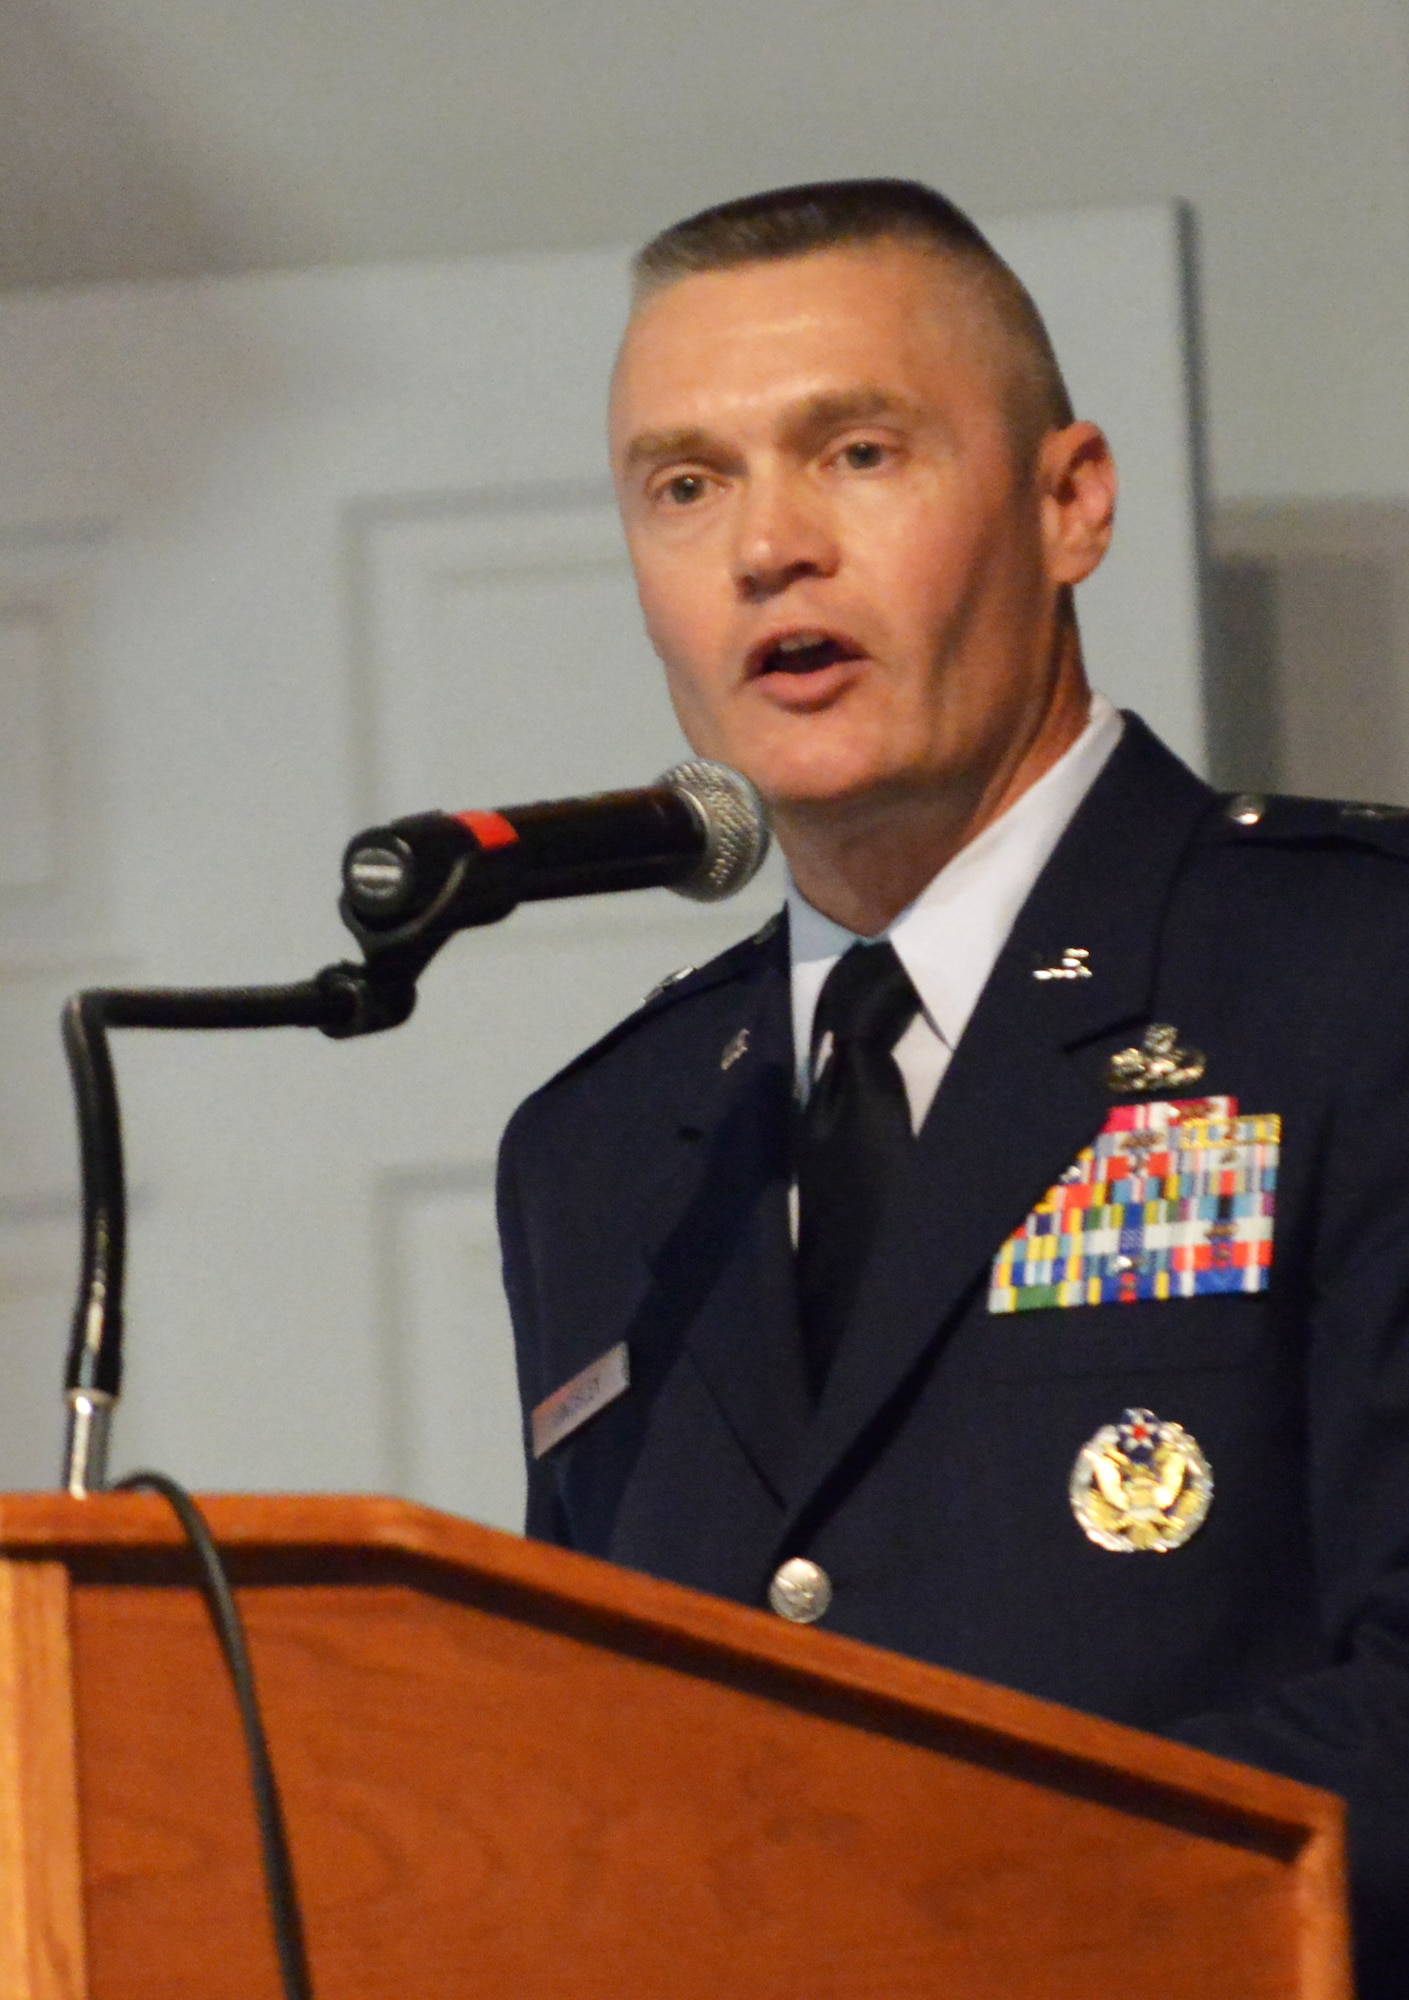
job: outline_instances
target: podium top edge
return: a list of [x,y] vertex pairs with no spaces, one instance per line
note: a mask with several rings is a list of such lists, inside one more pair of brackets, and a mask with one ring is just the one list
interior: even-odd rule
[[[350,1558],[374,1563],[380,1576],[404,1563],[410,1581],[428,1569],[461,1577],[470,1596],[477,1587],[519,1599],[528,1620],[552,1610],[553,1622],[595,1629],[599,1642],[643,1649],[686,1672],[716,1674],[729,1667],[844,1701],[882,1726],[922,1723],[991,1750],[1005,1745],[1026,1763],[1088,1781],[1124,1781],[1133,1806],[1201,1807],[1258,1843],[1341,1842],[1345,1807],[1337,1795],[1160,1737],[811,1626],[788,1625],[774,1615],[387,1495],[199,1495],[216,1543],[232,1555],[300,1566],[324,1557],[337,1578],[345,1581]],[[105,1493],[78,1500],[61,1492],[0,1493],[0,1562],[50,1560],[85,1569],[109,1556],[116,1582],[128,1558],[179,1552],[185,1539],[168,1506],[154,1494]]]

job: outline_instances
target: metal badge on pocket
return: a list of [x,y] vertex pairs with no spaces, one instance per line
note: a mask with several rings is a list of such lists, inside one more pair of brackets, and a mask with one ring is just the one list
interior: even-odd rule
[[1079,1451],[1068,1486],[1073,1514],[1089,1540],[1112,1552],[1166,1552],[1182,1546],[1195,1534],[1207,1516],[1214,1492],[1211,1468],[1196,1440],[1177,1423],[1162,1422],[1151,1410],[1127,1408],[1119,1423],[1103,1425]]

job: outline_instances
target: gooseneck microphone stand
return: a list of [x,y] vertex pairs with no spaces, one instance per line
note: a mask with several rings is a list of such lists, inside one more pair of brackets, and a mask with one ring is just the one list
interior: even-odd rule
[[338,1040],[400,1026],[414,1010],[418,975],[455,931],[496,921],[510,913],[520,899],[509,856],[475,869],[466,853],[435,855],[388,902],[365,839],[347,850],[340,913],[364,951],[364,963],[338,962],[299,983],[255,987],[192,989],[90,989],[70,997],[63,1014],[63,1039],[74,1091],[81,1166],[83,1229],[80,1271],[65,1381],[67,1416],[62,1485],[79,1498],[105,1486],[108,1437],[121,1386],[126,1202],[120,1111],[108,1033],[111,1028],[220,1030],[283,1027],[315,1028]]
[[108,1440],[122,1377],[126,1196],[120,1110],[108,1033],[111,1028],[223,1030],[282,1027],[316,1028],[338,1040],[400,1026],[413,1012],[420,973],[455,931],[500,920],[516,907],[521,890],[512,873],[513,856],[489,856],[480,868],[466,852],[434,854],[387,897],[376,866],[367,861],[383,851],[364,837],[346,851],[340,913],[364,952],[364,963],[339,962],[298,983],[255,987],[90,989],[72,996],[63,1011],[63,1038],[74,1094],[80,1153],[83,1217],[80,1274],[65,1377],[66,1425],[62,1486],[76,1498],[102,1490],[106,1481]]
[[67,1416],[62,1485],[79,1498],[105,1486],[108,1436],[121,1387],[126,1198],[120,1111],[108,1032],[112,1028],[221,1030],[284,1027],[316,1028],[335,1040],[379,1032],[403,1024],[414,1010],[418,975],[455,931],[505,917],[518,901],[504,869],[471,870],[463,854],[426,870],[386,917],[379,912],[376,881],[366,890],[356,863],[363,850],[354,842],[345,860],[341,915],[364,950],[364,963],[336,962],[302,983],[238,988],[90,989],[70,997],[63,1014],[63,1039],[74,1091],[81,1165],[83,1229],[80,1271],[65,1381]]
[[67,1417],[63,1485],[78,1498],[105,1485],[108,1436],[122,1377],[123,1300],[126,1230],[126,1194],[120,1111],[108,1033],[111,1028],[186,1029],[317,1028],[335,1039],[373,1032],[404,1022],[414,1006],[415,987],[397,973],[380,977],[369,967],[337,963],[302,983],[264,987],[193,989],[91,989],[72,996],[63,1013],[63,1041],[73,1083],[81,1159],[83,1228],[80,1274],[65,1381]]

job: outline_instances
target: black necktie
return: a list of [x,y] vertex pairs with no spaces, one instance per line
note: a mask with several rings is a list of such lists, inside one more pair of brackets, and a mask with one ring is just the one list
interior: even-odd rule
[[797,1122],[795,1163],[799,1202],[798,1291],[804,1355],[813,1396],[819,1396],[848,1317],[864,1263],[892,1185],[914,1144],[904,1083],[891,1050],[919,1007],[918,995],[891,944],[883,943],[852,946],[830,971],[820,995],[812,1035],[813,1060],[824,1058]]

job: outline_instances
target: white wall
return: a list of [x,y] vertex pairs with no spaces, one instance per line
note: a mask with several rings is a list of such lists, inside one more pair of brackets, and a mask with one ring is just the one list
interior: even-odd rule
[[1213,543],[1226,555],[1217,770],[1229,781],[1409,798],[1409,0],[874,0],[862,9],[845,0],[619,0],[610,8],[569,0],[242,0],[0,0],[0,286],[632,241],[703,203],[779,181],[846,173],[910,173],[934,180],[982,215],[1184,198],[1197,210],[1201,245]]
[[836,173],[909,173],[934,180],[982,215],[1184,198],[1197,210],[1202,251],[1207,440],[1214,546],[1224,554],[1216,767],[1225,780],[1409,798],[1409,0],[874,0],[862,10],[847,0],[620,0],[610,8],[568,0],[299,0],[0,0],[0,286],[632,241],[703,203],[766,184]]
[[984,214],[1184,197],[1202,219],[1214,490],[1219,499],[1382,497],[1409,492],[1409,103],[1405,0],[869,0],[714,0],[620,0],[610,7],[567,0],[241,0],[7,0],[0,13],[0,284],[630,241],[709,200],[780,181],[847,172],[920,173]]

